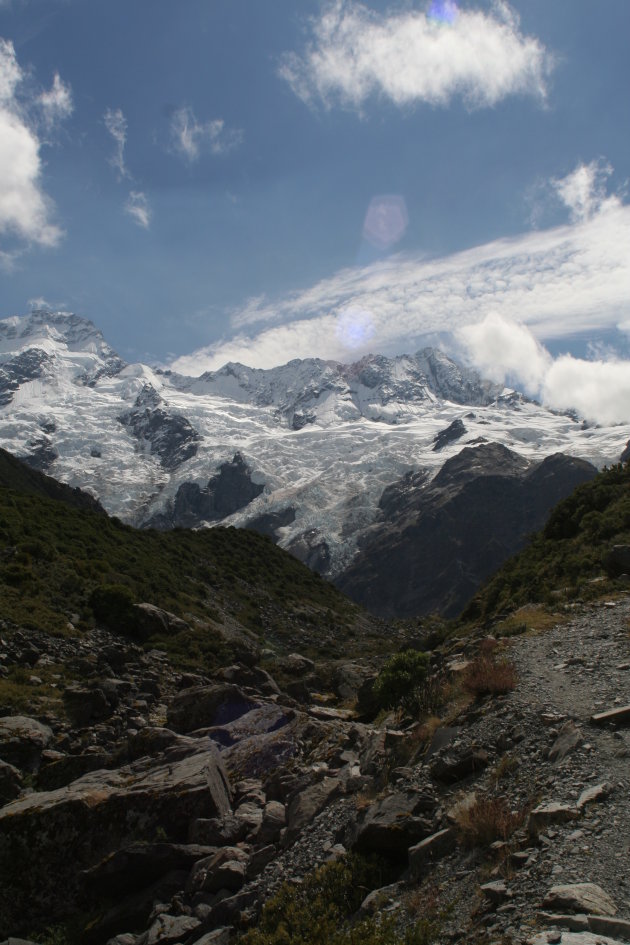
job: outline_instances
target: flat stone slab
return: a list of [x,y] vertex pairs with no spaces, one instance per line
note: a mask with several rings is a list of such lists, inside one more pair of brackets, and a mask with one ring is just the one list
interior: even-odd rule
[[614,790],[613,785],[607,782],[605,782],[583,790],[577,802],[577,808],[581,810],[585,806],[590,803],[595,803],[606,799]]
[[529,945],[551,945],[552,941],[556,945],[624,945],[620,940],[607,937],[593,933],[589,931],[579,932],[562,931],[559,935],[547,931],[543,932],[528,940]]
[[455,830],[451,828],[446,828],[424,839],[416,845],[409,848],[409,865],[412,872],[417,874],[425,865],[435,862],[447,855],[456,847],[457,837]]
[[612,724],[617,725],[625,725],[630,724],[630,704],[626,706],[610,709],[603,712],[597,713],[590,717],[593,724],[600,725]]
[[615,904],[605,891],[598,885],[591,883],[579,883],[553,886],[548,892],[543,902],[543,907],[548,909],[581,913],[599,916],[614,916],[617,911]]

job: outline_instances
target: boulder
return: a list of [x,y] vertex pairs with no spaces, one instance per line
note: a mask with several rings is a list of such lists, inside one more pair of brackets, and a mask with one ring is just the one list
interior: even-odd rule
[[113,714],[114,708],[101,688],[97,686],[93,687],[71,686],[64,691],[63,698],[65,709],[73,725],[80,728],[85,727],[92,723],[106,719]]
[[458,753],[450,752],[435,760],[431,766],[431,775],[437,781],[446,785],[455,783],[471,775],[479,772],[487,766],[489,761],[488,754],[485,750],[472,747]]
[[556,739],[549,752],[549,760],[553,763],[561,761],[570,753],[582,744],[584,739],[581,733],[576,727],[572,721],[568,721],[562,727]]
[[396,859],[406,858],[409,848],[433,833],[433,820],[431,815],[437,805],[433,795],[410,790],[391,794],[371,805],[364,813],[361,819],[352,832],[350,840],[352,847],[360,853],[376,853]]
[[168,709],[167,724],[173,731],[180,733],[188,733],[198,729],[229,724],[260,705],[253,698],[246,696],[238,686],[228,683],[190,688],[182,691],[174,699]]
[[193,867],[186,888],[191,895],[197,892],[207,892],[214,893],[224,890],[234,893],[241,889],[246,879],[249,856],[245,851],[238,847],[226,847],[219,850],[211,856],[200,860]]
[[134,843],[110,854],[95,866],[85,871],[84,876],[87,883],[106,895],[128,894],[151,885],[164,876],[174,871],[190,871],[198,860],[212,856],[216,853],[216,848],[194,844],[176,844],[165,842],[150,842],[146,843]]
[[[199,739],[187,754],[165,754],[153,760],[145,759],[119,769],[93,772],[56,791],[29,794],[0,808],[0,932],[19,931],[25,922],[52,921],[62,912],[66,915],[79,895],[78,869],[94,866],[99,860],[140,836],[153,837],[160,827],[173,842],[186,841],[190,822],[197,817],[227,813],[230,805],[229,784],[218,752],[211,739]],[[64,897],[58,896],[59,887],[64,889]]]
[[580,812],[574,807],[563,803],[555,802],[550,802],[539,806],[530,812],[527,827],[530,836],[534,837],[549,826],[553,824],[564,823],[579,818]]
[[278,801],[272,800],[264,806],[262,821],[257,839],[261,843],[268,843],[278,841],[281,832],[286,825],[286,810],[285,805]]
[[136,945],[173,945],[180,942],[200,927],[201,922],[193,916],[175,916],[161,913],[154,921],[148,930],[136,940]]
[[36,772],[40,766],[42,751],[49,746],[53,738],[53,733],[50,727],[32,718],[21,716],[5,716],[0,719],[0,760],[27,772]]
[[591,883],[579,883],[575,884],[558,885],[551,888],[546,895],[543,902],[543,908],[548,909],[573,912],[601,916],[615,916],[617,911],[615,904],[605,891],[598,885]]
[[446,856],[455,849],[457,841],[456,831],[451,828],[446,828],[427,837],[414,846],[410,847],[408,851],[410,871],[417,876],[427,866]]
[[0,760],[0,806],[14,799],[19,795],[22,788],[22,776],[19,770],[12,765]]
[[299,793],[291,800],[287,812],[287,824],[285,842],[289,843],[296,839],[303,827],[312,821],[316,815],[322,811],[340,792],[342,788],[342,784],[339,778],[324,777],[320,782],[313,784]]

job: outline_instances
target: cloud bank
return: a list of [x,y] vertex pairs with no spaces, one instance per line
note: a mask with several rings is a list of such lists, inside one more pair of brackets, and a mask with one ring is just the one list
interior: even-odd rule
[[[70,90],[56,73],[51,90],[35,95],[23,92],[25,74],[18,62],[13,44],[0,38],[0,235],[43,246],[55,246],[62,237],[62,230],[53,221],[53,203],[43,190],[41,148],[43,143],[42,132],[51,132],[61,119],[66,118],[72,111],[72,99]],[[10,266],[18,251],[14,248],[0,252],[0,261],[5,267]]]
[[444,106],[458,96],[471,108],[492,106],[510,95],[523,94],[545,99],[547,78],[553,66],[553,58],[537,38],[522,34],[517,16],[505,2],[495,2],[492,12],[470,9],[459,10],[454,2],[433,3],[427,12],[410,9],[381,16],[355,0],[332,0],[319,16],[311,20],[312,37],[302,54],[290,53],[283,58],[279,73],[296,95],[309,105],[321,103],[327,108],[335,104],[360,110],[368,99],[376,95],[401,107],[423,102],[435,106]]
[[[614,378],[620,407],[597,408],[599,417],[630,419],[630,402],[622,376],[630,377],[630,366],[611,362],[598,374],[593,361],[552,360],[540,342],[609,329],[630,331],[630,207],[614,195],[600,194],[596,165],[583,165],[553,186],[567,193],[568,209],[575,222],[496,241],[434,261],[411,255],[397,255],[363,268],[347,269],[305,290],[274,301],[252,299],[231,317],[234,335],[174,361],[173,369],[191,375],[217,369],[230,360],[256,367],[272,367],[294,358],[319,357],[343,361],[355,360],[370,351],[390,354],[413,351],[432,335],[452,335],[469,353],[469,359],[487,373],[493,364],[499,364],[503,375],[555,407],[574,407],[587,417],[597,420],[578,384],[567,381],[582,372],[585,392],[606,376]],[[580,187],[583,178],[594,181],[590,192]],[[562,391],[572,390],[570,405]],[[572,207],[589,209],[576,215]]]

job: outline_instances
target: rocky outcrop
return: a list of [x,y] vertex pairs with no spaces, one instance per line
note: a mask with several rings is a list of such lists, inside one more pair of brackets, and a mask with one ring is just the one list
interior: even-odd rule
[[461,419],[457,417],[448,427],[441,431],[435,436],[433,450],[435,452],[439,451],[449,444],[462,437],[467,431],[466,427]]
[[219,521],[244,508],[263,492],[265,485],[252,481],[251,471],[240,452],[236,452],[231,461],[223,463],[219,468],[218,474],[210,479],[205,487],[192,482],[184,482],[179,486],[174,501],[164,513],[154,517],[144,524],[148,526],[160,528],[181,527],[194,527],[203,522]]
[[458,614],[485,578],[525,545],[527,536],[543,525],[551,509],[581,483],[595,477],[596,468],[583,461],[557,453],[536,466],[518,454],[496,444],[467,447],[447,462],[430,482],[423,473],[412,473],[383,493],[378,521],[359,542],[360,552],[336,583],[341,590],[379,616],[411,616],[437,611],[449,617]]
[[120,415],[118,419],[140,443],[141,447],[148,447],[149,452],[158,457],[161,465],[168,470],[174,470],[197,453],[200,436],[190,423],[183,415],[170,411],[156,390],[148,384],[138,395],[133,408]]
[[42,376],[51,364],[52,360],[48,354],[41,348],[31,348],[23,351],[3,364],[0,368],[0,406],[5,406],[11,402],[15,393],[19,389],[20,385],[36,379]]

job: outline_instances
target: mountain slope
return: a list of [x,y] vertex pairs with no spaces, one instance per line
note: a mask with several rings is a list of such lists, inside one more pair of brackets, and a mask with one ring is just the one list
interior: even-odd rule
[[536,464],[495,443],[465,449],[449,460],[432,480],[407,478],[389,489],[381,504],[381,517],[361,540],[359,552],[337,584],[347,595],[381,616],[413,616],[437,611],[447,616],[456,616],[482,582],[523,545],[530,533],[541,527],[552,508],[578,485],[596,475],[596,469],[588,463],[558,454]]
[[68,484],[90,491],[110,513],[133,525],[194,527],[217,523],[258,528],[328,578],[339,578],[351,564],[363,535],[375,524],[383,492],[409,474],[432,477],[463,448],[494,442],[534,462],[558,452],[590,461],[597,467],[617,460],[630,434],[628,427],[590,428],[571,416],[558,414],[485,380],[433,349],[394,358],[371,355],[350,366],[310,358],[265,371],[234,364],[193,379],[139,364],[127,365],[115,354],[92,323],[71,314],[38,312],[0,322],[0,365],[5,379],[0,414],[0,445]]
[[630,571],[630,461],[604,470],[589,482],[579,486],[571,495],[555,507],[544,527],[524,550],[504,564],[493,578],[480,589],[462,615],[463,620],[488,622],[531,602],[541,602],[554,606],[577,599],[593,599],[627,587],[627,576]]

